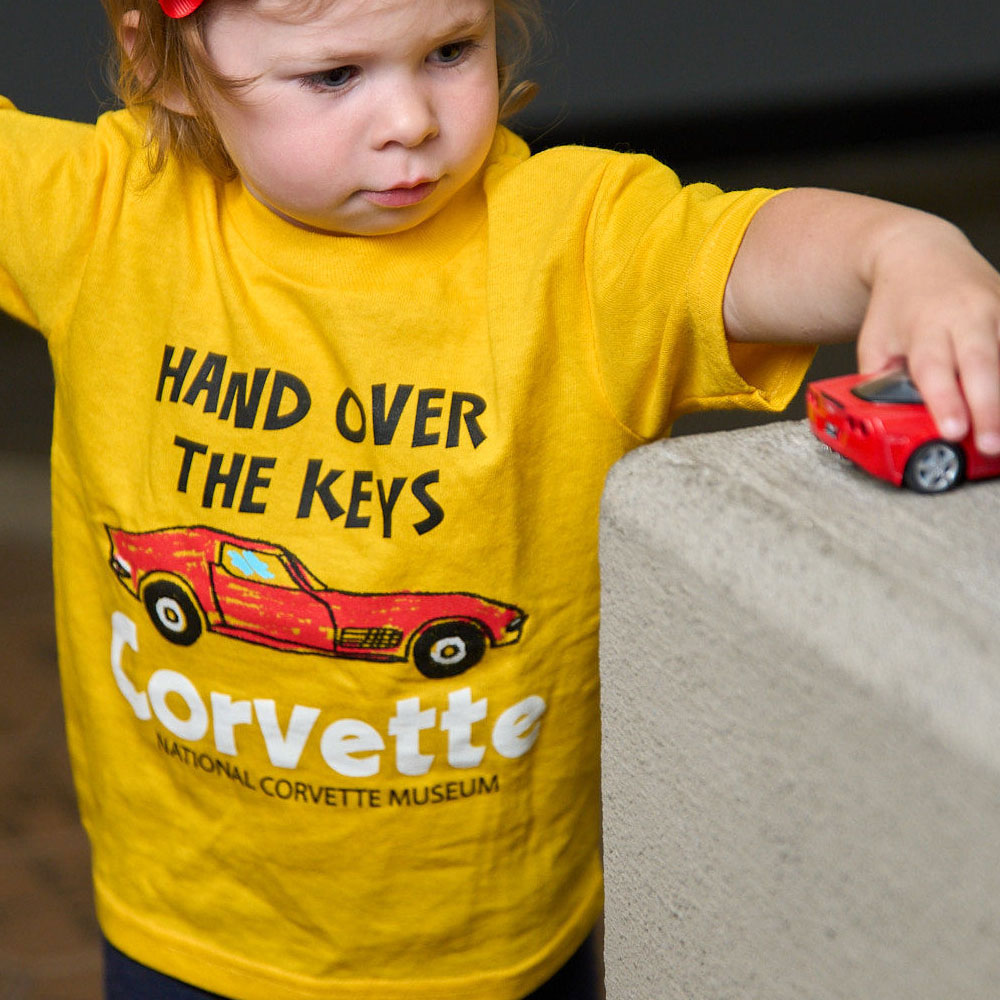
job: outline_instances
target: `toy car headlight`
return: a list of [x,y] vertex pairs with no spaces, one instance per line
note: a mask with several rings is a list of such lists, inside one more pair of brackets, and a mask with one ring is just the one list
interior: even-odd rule
[[114,571],[119,577],[131,579],[133,571],[131,565],[121,555],[116,552],[113,556],[112,561],[112,567]]

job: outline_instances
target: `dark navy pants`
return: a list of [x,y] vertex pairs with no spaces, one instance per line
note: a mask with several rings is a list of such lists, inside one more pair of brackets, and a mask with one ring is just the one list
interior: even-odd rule
[[[105,1000],[226,1000],[213,993],[209,993],[157,972],[150,968],[134,961],[104,941]],[[593,940],[588,939],[555,976],[524,1000],[597,1000],[602,994],[599,982],[599,973]]]

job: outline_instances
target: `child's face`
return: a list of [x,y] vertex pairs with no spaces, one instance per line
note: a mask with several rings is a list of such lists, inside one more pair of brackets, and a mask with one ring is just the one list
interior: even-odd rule
[[331,0],[313,4],[308,16],[294,16],[286,0],[220,1],[211,5],[205,28],[207,49],[215,67],[228,77],[255,81],[232,102],[219,95],[211,106],[216,125],[245,185],[261,202],[289,221],[328,232],[368,235],[405,231],[430,217],[479,172],[492,143],[498,112],[497,62],[493,0]]

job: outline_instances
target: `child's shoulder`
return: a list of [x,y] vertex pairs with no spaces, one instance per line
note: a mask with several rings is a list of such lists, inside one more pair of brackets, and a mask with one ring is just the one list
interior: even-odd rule
[[207,171],[171,159],[159,173],[152,173],[143,117],[128,110],[108,111],[94,122],[85,123],[39,116],[17,110],[9,100],[0,102],[0,202],[9,213],[11,205],[23,205],[25,232],[40,233],[55,225],[58,232],[67,232],[67,206],[75,206],[71,216],[97,229],[107,220],[116,232],[152,232],[177,226],[179,205],[217,198],[216,184]]
[[650,158],[603,148],[580,145],[557,145],[543,148],[534,152],[522,137],[504,126],[499,126],[490,160],[507,169],[524,166],[537,173],[549,172],[554,173],[567,169],[579,172],[600,171],[615,163],[625,163],[637,159],[646,160]]
[[611,197],[624,186],[642,177],[654,188],[675,190],[679,184],[676,175],[671,169],[648,155],[581,145],[557,145],[533,152],[523,139],[505,127],[500,127],[489,161],[486,184],[498,193],[504,190],[519,193],[530,190],[536,198],[545,199],[549,193],[573,191],[581,194],[588,193],[592,197],[602,190]]
[[16,156],[19,150],[32,157],[39,167],[51,158],[56,160],[71,156],[88,157],[103,149],[105,157],[111,150],[120,158],[126,158],[142,151],[144,144],[144,129],[141,121],[130,112],[122,110],[105,112],[94,122],[84,122],[46,116],[22,111],[8,98],[0,96],[0,134],[5,154]]

